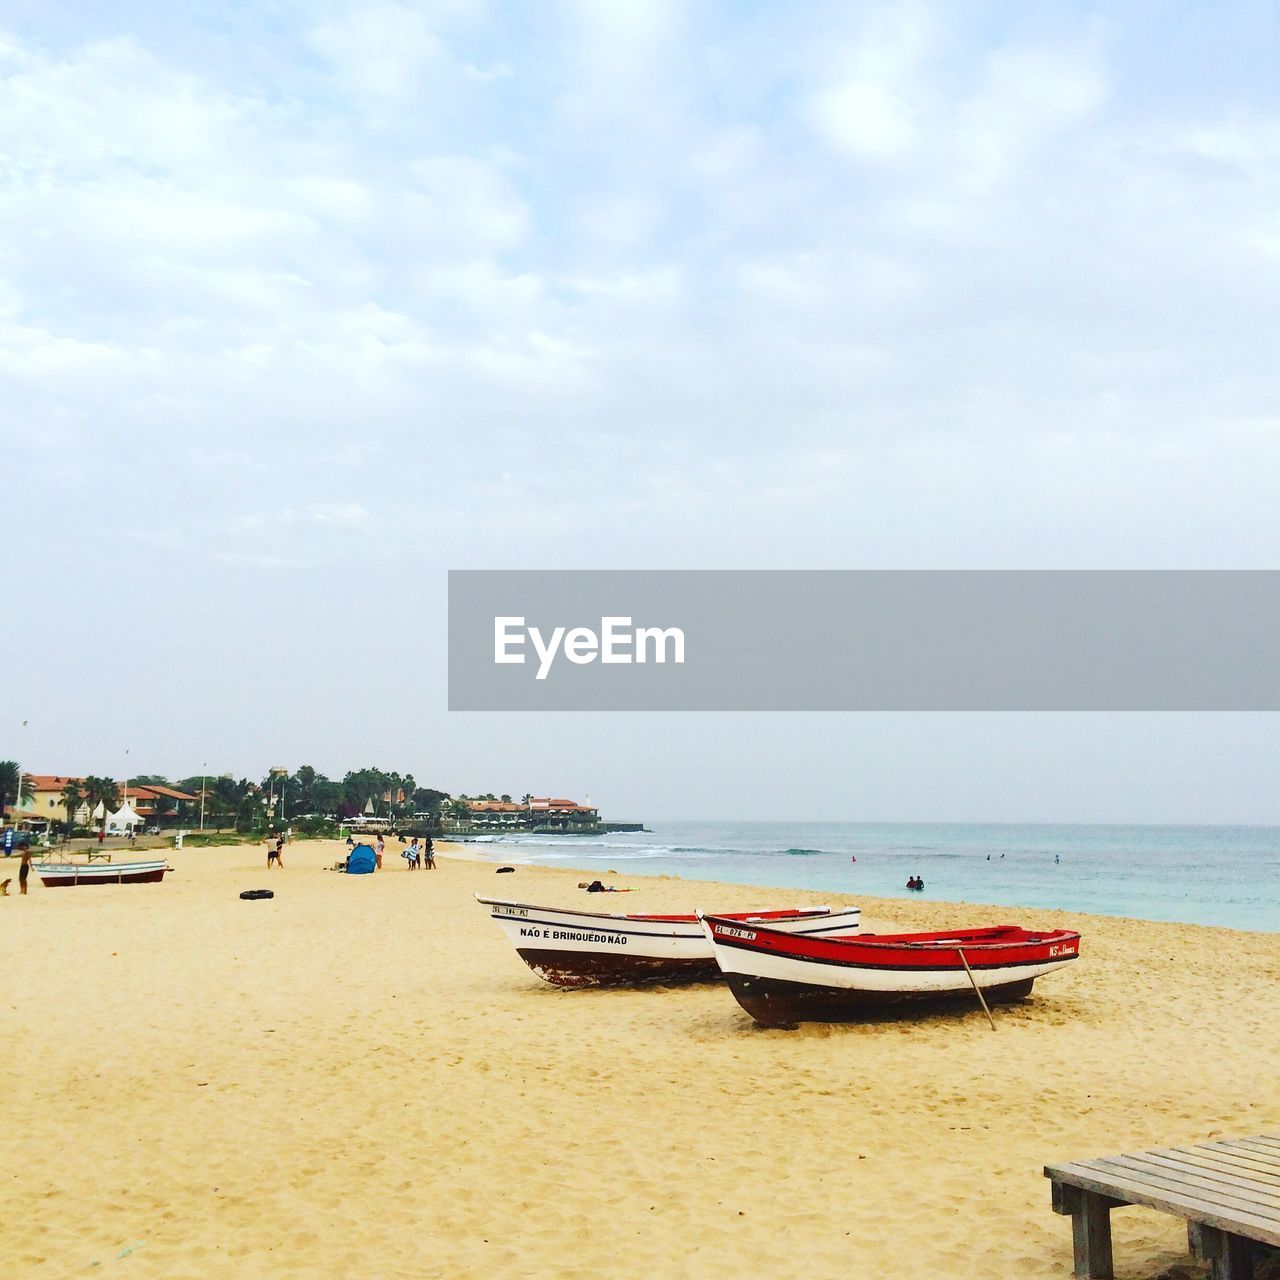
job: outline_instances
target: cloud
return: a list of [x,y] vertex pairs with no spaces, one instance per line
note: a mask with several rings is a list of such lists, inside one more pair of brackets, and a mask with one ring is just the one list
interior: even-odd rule
[[[548,494],[531,517],[555,553],[597,515],[661,493],[675,467],[691,510],[750,511],[752,487],[829,500],[829,478],[865,475],[901,440],[950,438],[1035,467],[1025,441],[1091,441],[1097,467],[1119,444],[1170,433],[1225,473],[1269,447],[1266,433],[1220,433],[1214,423],[1265,420],[1279,387],[1262,347],[1280,242],[1269,185],[1279,149],[1275,95],[1226,108],[1207,87],[1188,82],[1172,108],[1123,72],[1131,25],[1030,12],[995,19],[930,4],[734,14],[672,3],[603,5],[582,2],[541,9],[521,27],[484,5],[331,5],[308,17],[288,11],[251,61],[203,64],[147,27],[89,42],[11,36],[0,66],[0,431],[48,431],[91,472],[125,478],[123,440],[157,460],[156,519],[223,531],[243,511],[242,536],[272,524],[325,563],[359,540],[393,546],[398,532],[364,493],[374,471],[388,499],[448,475],[454,539],[483,538],[489,468]],[[927,478],[958,456],[932,447],[914,456]],[[718,533],[687,516],[685,541],[719,547]],[[564,491],[589,514],[542,518]],[[943,483],[949,517],[963,523],[964,502]],[[912,503],[906,468],[881,472]],[[864,550],[823,525],[825,545]],[[199,18],[174,20],[194,40]],[[742,458],[731,484],[725,456]]]
[[392,99],[405,96],[414,90],[441,53],[441,44],[421,12],[404,4],[377,1],[356,6],[318,25],[308,34],[308,43],[336,72],[345,86],[354,94],[377,99]]
[[1007,175],[1019,160],[1039,158],[1034,152],[1049,145],[1056,134],[1091,119],[1105,102],[1106,84],[1095,55],[1088,50],[1077,53],[1056,48],[1016,47],[998,50],[990,58],[982,85],[960,112],[957,145],[964,186],[977,193],[988,189]]

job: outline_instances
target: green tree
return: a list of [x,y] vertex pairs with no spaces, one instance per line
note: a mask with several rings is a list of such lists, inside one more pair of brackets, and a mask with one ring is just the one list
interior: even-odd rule
[[30,775],[23,773],[17,761],[0,761],[0,821],[2,821],[10,804],[18,805],[30,802],[35,798]]
[[91,815],[98,806],[102,804],[104,815],[99,821],[101,827],[105,829],[105,817],[106,813],[119,807],[120,803],[120,794],[118,785],[112,778],[89,776],[82,780],[83,796]]
[[[161,795],[156,795],[153,801],[153,818],[159,824],[174,817],[177,812],[178,802],[172,797]],[[156,785],[169,785],[167,784],[152,784]]]
[[67,816],[66,827],[68,832],[74,829],[76,822],[76,814],[84,800],[84,795],[79,782],[75,780],[69,780],[64,786],[61,793]]
[[414,790],[411,797],[414,812],[423,812],[430,813],[434,818],[438,815],[443,804],[451,799],[447,793],[434,789],[421,787]]

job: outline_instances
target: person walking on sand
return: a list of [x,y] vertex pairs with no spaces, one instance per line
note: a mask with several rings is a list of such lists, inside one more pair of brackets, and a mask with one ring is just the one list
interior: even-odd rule
[[268,840],[268,854],[267,865],[269,870],[273,864],[283,869],[282,853],[285,842],[284,834],[280,833],[276,837],[273,846]]
[[21,850],[19,874],[20,895],[26,896],[28,891],[28,880],[32,855],[29,846]]
[[423,862],[425,869],[436,869],[433,839],[430,834],[426,834],[422,851]]
[[384,839],[381,833],[379,833],[376,840],[375,854],[376,864],[376,869],[382,869],[384,848]]

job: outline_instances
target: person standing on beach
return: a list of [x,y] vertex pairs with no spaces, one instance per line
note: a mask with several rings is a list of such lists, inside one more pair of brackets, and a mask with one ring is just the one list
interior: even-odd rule
[[375,855],[377,869],[382,869],[384,848],[384,840],[382,834],[379,833],[376,840]]
[[19,875],[20,894],[25,897],[28,891],[27,884],[30,871],[30,866],[32,854],[29,846],[21,849]]
[[436,869],[433,839],[429,833],[425,837],[422,851],[423,863],[425,869]]

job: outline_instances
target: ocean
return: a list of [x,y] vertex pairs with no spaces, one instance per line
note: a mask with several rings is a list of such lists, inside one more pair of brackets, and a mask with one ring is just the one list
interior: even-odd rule
[[924,899],[1048,908],[1280,933],[1280,827],[1202,826],[910,824],[810,822],[747,822],[656,821],[645,833],[566,838],[550,836],[477,837],[468,842],[495,859],[656,875],[827,891],[840,901],[861,894],[879,897],[910,897],[904,882],[914,874],[925,879]]

